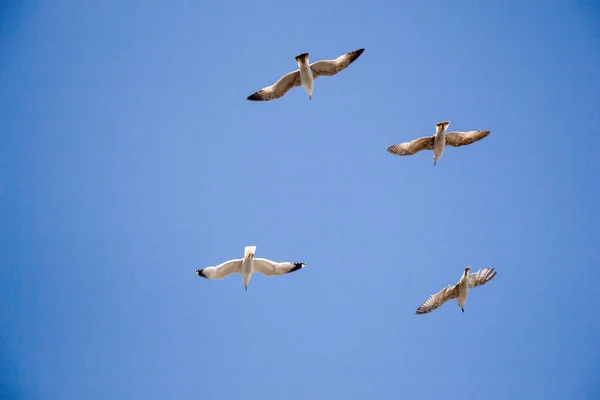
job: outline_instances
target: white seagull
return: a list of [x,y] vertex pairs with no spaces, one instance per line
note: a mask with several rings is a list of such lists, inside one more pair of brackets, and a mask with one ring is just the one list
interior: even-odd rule
[[490,130],[477,130],[465,132],[451,132],[444,134],[450,123],[449,121],[443,121],[436,124],[436,134],[433,136],[422,137],[409,142],[402,143],[391,146],[387,148],[388,152],[401,156],[412,155],[422,150],[433,150],[434,167],[441,157],[445,147],[446,146],[458,147],[471,144],[484,138],[489,135]]
[[244,259],[235,259],[227,261],[219,265],[196,270],[195,273],[199,276],[208,279],[221,279],[233,273],[238,273],[242,275],[243,285],[246,291],[252,274],[256,271],[268,276],[280,275],[297,271],[305,266],[305,262],[276,262],[262,258],[254,258],[256,246],[245,246]]
[[291,89],[298,86],[304,87],[310,99],[312,99],[314,80],[321,76],[331,76],[336,74],[346,68],[360,56],[364,52],[364,48],[362,48],[343,55],[334,60],[324,60],[309,64],[309,53],[304,53],[295,57],[297,63],[300,68],[283,76],[273,85],[262,89],[249,96],[246,100],[259,101],[267,101],[276,99],[282,97]]
[[464,306],[467,299],[469,289],[482,285],[488,282],[496,276],[495,268],[479,270],[475,273],[469,275],[470,268],[468,265],[464,271],[462,276],[458,283],[454,285],[449,285],[436,294],[432,295],[416,310],[416,314],[423,314],[428,313],[438,308],[448,300],[456,298],[459,305],[464,314]]

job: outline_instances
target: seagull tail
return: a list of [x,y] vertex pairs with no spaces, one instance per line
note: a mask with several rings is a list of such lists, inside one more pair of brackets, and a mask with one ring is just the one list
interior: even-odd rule
[[250,256],[254,256],[256,250],[256,246],[246,246],[245,248],[244,257],[245,259],[249,257]]
[[309,53],[303,53],[296,56],[295,59],[299,66],[302,66],[303,64],[307,64],[308,62]]

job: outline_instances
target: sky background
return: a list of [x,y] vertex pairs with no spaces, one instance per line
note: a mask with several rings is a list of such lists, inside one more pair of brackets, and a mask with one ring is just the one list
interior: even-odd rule
[[[600,395],[600,312],[596,301],[600,276],[600,157],[600,8],[595,1],[317,1],[148,1],[144,3],[109,1],[0,2],[0,397],[8,399],[431,399],[447,398],[522,399],[597,399]],[[249,102],[246,97],[296,68],[294,55],[310,51],[311,61],[329,59],[363,47],[363,56],[335,77],[316,80],[312,102],[301,87],[272,102]],[[256,257],[308,263],[303,270],[280,277],[253,276],[247,293],[238,274],[217,282],[200,279],[193,271],[242,256],[246,245],[257,245]],[[447,149],[435,168],[430,151],[403,158],[386,153],[386,146],[432,134],[438,121],[451,120],[449,130],[489,129],[493,133],[475,145]],[[415,316],[415,310],[429,295],[458,280],[465,266],[497,268],[496,279],[470,293],[464,315],[453,300],[427,316]]]

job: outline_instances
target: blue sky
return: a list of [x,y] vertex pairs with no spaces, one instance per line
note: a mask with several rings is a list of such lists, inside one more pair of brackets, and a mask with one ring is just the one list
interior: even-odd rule
[[[11,399],[356,399],[523,398],[534,399],[597,398],[600,394],[600,315],[596,296],[600,275],[599,155],[600,9],[593,1],[384,2],[322,1],[309,5],[278,0],[245,2],[147,1],[144,5],[111,1],[1,2],[0,21],[0,396]],[[296,67],[294,55],[310,51],[311,60],[330,59],[357,48],[367,49],[356,62],[336,77],[317,79],[312,102],[299,87],[277,101],[258,103],[245,98]],[[246,293],[238,275],[216,282],[197,278],[193,270],[242,256],[245,245],[257,245],[257,257],[308,263],[305,269],[282,277],[254,276]],[[386,153],[388,145],[431,134],[440,120],[451,120],[450,130],[490,129],[491,135],[470,147],[448,148],[434,169],[430,152],[404,158]],[[463,314],[454,302],[424,316],[413,315],[417,306],[444,286],[456,282],[465,266],[497,268],[497,278],[471,293]]]

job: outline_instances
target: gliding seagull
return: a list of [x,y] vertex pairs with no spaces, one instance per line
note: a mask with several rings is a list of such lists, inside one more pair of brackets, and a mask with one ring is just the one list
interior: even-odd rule
[[309,53],[304,53],[295,57],[297,63],[300,68],[283,76],[273,85],[262,89],[249,96],[246,100],[259,101],[267,101],[279,98],[283,96],[291,89],[298,86],[304,87],[310,99],[312,99],[314,80],[321,76],[331,76],[336,74],[346,68],[360,56],[364,52],[364,48],[362,48],[343,55],[334,60],[324,60],[309,64]]
[[457,284],[447,286],[439,292],[431,296],[416,310],[416,314],[423,314],[428,313],[438,308],[448,300],[456,298],[459,305],[464,314],[464,306],[467,299],[469,289],[483,285],[488,282],[496,276],[495,268],[479,270],[475,273],[469,275],[470,267],[467,265],[460,280]]
[[394,145],[387,148],[388,152],[401,156],[412,155],[422,150],[433,150],[434,167],[441,157],[445,147],[446,146],[458,147],[471,144],[484,138],[491,132],[488,130],[477,130],[465,132],[451,132],[444,134],[450,123],[449,121],[443,121],[436,124],[436,134],[433,136],[422,137],[409,142]]
[[199,276],[208,279],[221,279],[233,273],[241,273],[244,285],[246,292],[252,274],[256,271],[268,276],[280,275],[297,271],[305,266],[305,262],[276,262],[262,258],[254,258],[256,246],[245,246],[244,259],[235,259],[227,261],[219,265],[196,270],[195,273]]

